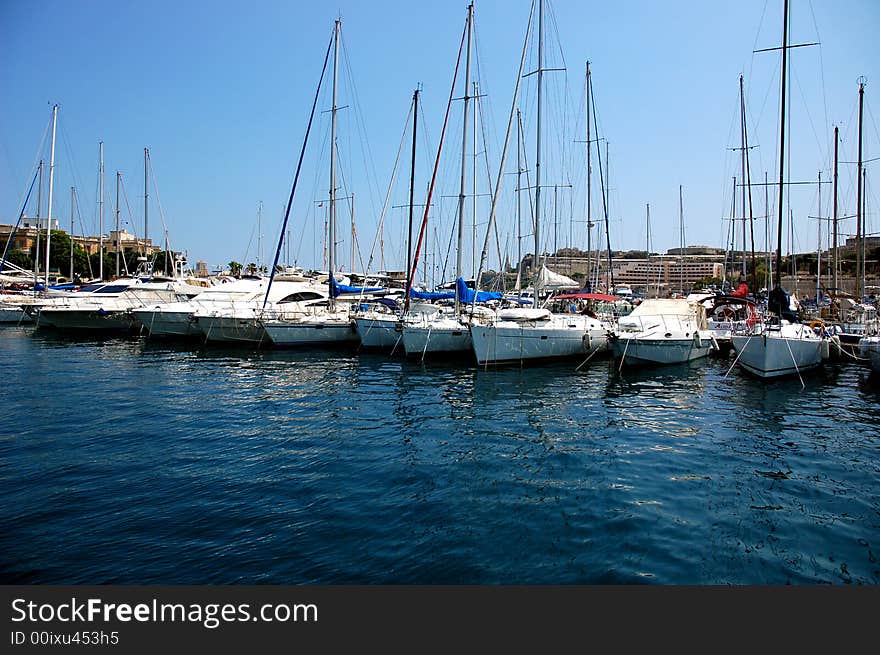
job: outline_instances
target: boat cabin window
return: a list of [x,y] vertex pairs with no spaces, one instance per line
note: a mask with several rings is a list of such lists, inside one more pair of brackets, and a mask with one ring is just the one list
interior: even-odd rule
[[302,302],[324,298],[321,294],[314,292],[298,292],[289,295],[279,301],[279,304],[295,302]]

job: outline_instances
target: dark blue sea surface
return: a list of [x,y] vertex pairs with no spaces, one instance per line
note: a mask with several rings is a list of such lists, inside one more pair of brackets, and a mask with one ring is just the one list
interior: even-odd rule
[[389,357],[354,353],[232,349],[147,341],[143,338],[67,338],[29,328],[0,328],[3,401],[0,416],[0,581],[7,583],[206,584],[210,583],[333,584],[880,584],[880,380],[857,362],[832,363],[799,379],[762,382],[729,368],[733,359],[706,359],[684,366],[616,370],[608,359],[575,370],[578,362],[484,370],[466,363],[420,365]]

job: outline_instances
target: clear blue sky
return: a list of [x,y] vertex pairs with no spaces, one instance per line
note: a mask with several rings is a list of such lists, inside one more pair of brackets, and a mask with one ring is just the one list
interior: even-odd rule
[[[162,212],[173,247],[212,265],[258,259],[257,213],[262,200],[263,259],[270,261],[277,243],[282,206],[288,195],[317,79],[335,18],[341,15],[345,58],[340,68],[339,111],[340,196],[353,192],[360,250],[368,257],[415,85],[423,85],[416,202],[423,204],[465,17],[466,2],[340,1],[337,5],[311,2],[142,2],[1,0],[0,11],[0,222],[14,222],[37,156],[48,158],[48,144],[37,152],[54,102],[60,105],[53,215],[70,225],[70,186],[77,186],[85,231],[97,233],[98,141],[105,147],[105,232],[112,228],[116,170],[121,170],[131,211],[122,206],[126,230],[143,231],[143,147],[149,147]],[[585,61],[591,62],[601,138],[607,139],[611,161],[611,238],[614,249],[644,248],[646,202],[651,206],[653,250],[664,251],[679,244],[679,185],[683,186],[686,242],[724,247],[733,175],[739,176],[739,119],[738,76],[744,73],[753,179],[778,176],[779,52],[753,54],[753,50],[781,43],[782,1],[605,3],[548,0],[545,44],[548,67],[566,67],[566,73],[546,73],[543,182],[560,189],[544,188],[543,246],[584,245],[583,218],[585,208],[583,91]],[[880,92],[880,1],[792,1],[791,44],[820,41],[822,45],[791,51],[791,180],[830,179],[833,124],[841,126],[841,159],[856,159],[857,78],[866,76],[865,159],[880,156],[880,104],[873,97]],[[481,86],[491,177],[494,186],[530,1],[476,0],[474,74]],[[317,117],[291,219],[291,258],[307,267],[323,265],[323,208],[316,205],[328,190],[327,145],[329,113]],[[452,233],[461,155],[461,101],[453,108],[429,230],[429,249],[441,265]],[[407,140],[386,219],[385,256],[388,269],[403,266],[409,156]],[[799,186],[791,194],[797,251],[816,248],[816,186]],[[516,255],[514,176],[507,175],[499,205],[499,240],[511,259]],[[528,164],[534,166],[535,78],[526,78],[521,95]],[[841,212],[855,212],[854,165],[841,165]],[[339,262],[350,267],[349,205],[340,202]],[[869,230],[877,232],[877,164],[869,164]],[[150,191],[150,237],[162,239],[162,221],[154,189]],[[482,244],[489,199],[478,200],[478,246]],[[488,193],[486,163],[478,157],[477,193]],[[601,213],[597,164],[594,158],[594,217]],[[754,215],[763,215],[763,188],[753,191]],[[320,111],[329,108],[329,84],[321,96]],[[505,170],[515,171],[516,150],[511,150]],[[527,70],[535,68],[536,48],[531,45]],[[823,189],[823,214],[828,214],[829,187]],[[465,262],[473,259],[469,236]],[[533,251],[530,237],[521,251]]]

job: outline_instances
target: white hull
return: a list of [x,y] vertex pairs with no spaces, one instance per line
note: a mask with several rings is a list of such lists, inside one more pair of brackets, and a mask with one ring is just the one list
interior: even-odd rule
[[355,317],[356,329],[363,348],[378,349],[391,349],[396,346],[401,347],[401,334],[398,330],[399,320],[395,318],[381,318]]
[[787,329],[783,332],[768,330],[760,334],[752,335],[735,335],[731,337],[739,366],[750,373],[762,378],[771,378],[792,375],[816,368],[822,364],[823,354],[827,349],[827,341],[818,338],[807,326],[785,326],[785,328],[800,328],[799,330]]
[[200,329],[195,326],[192,319],[192,311],[167,312],[156,309],[144,309],[131,312],[136,320],[151,336],[160,337],[191,337],[200,335],[204,336]]
[[707,356],[712,348],[711,343],[708,339],[703,339],[699,347],[694,339],[648,339],[620,337],[612,341],[611,346],[615,356],[623,359],[624,364],[670,364],[683,363]]
[[285,347],[315,345],[351,345],[359,342],[358,334],[350,320],[334,320],[329,318],[325,321],[320,319],[297,321],[265,321],[263,326],[273,346]]
[[564,358],[576,356],[587,356],[594,352],[607,351],[607,331],[599,321],[582,316],[555,315],[546,320],[534,321],[499,321],[489,324],[475,324],[470,327],[474,351],[478,364],[495,364]]
[[269,336],[259,321],[254,318],[243,318],[220,316],[207,316],[203,315],[197,317],[192,326],[203,334],[206,341],[220,343],[235,343],[257,345],[269,342]]
[[425,324],[413,325],[404,323],[402,335],[402,341],[406,355],[410,357],[420,357],[448,353],[468,353],[472,351],[472,340],[468,327],[461,324],[454,319],[436,319]]

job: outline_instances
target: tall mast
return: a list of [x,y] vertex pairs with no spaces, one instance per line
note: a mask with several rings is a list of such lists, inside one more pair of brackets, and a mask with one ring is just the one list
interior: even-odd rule
[[537,81],[537,123],[536,156],[535,170],[536,174],[535,209],[535,219],[534,240],[535,244],[534,263],[535,276],[534,283],[534,292],[535,304],[539,298],[539,279],[538,275],[541,255],[540,244],[540,235],[541,213],[540,209],[541,185],[541,151],[542,99],[543,67],[543,0],[539,0],[538,27],[538,58]]
[[[863,225],[861,244],[862,274],[860,281],[863,296],[865,295],[866,267],[866,255],[865,251],[866,241],[865,234],[866,226]],[[866,168],[862,170],[863,192],[863,196],[862,200],[863,204],[862,209],[862,214],[863,222],[866,218],[867,214],[867,199],[868,195],[867,190],[867,170]]]
[[782,53],[781,84],[781,103],[779,165],[779,186],[776,261],[776,269],[778,277],[777,284],[781,287],[782,271],[781,253],[782,247],[784,180],[785,142],[785,118],[786,84],[788,36],[788,0],[784,0],[784,19]]
[[40,228],[39,224],[42,214],[42,195],[43,175],[44,163],[41,158],[39,165],[39,179],[37,205],[37,218],[35,258],[34,271],[34,286],[36,292],[36,287],[39,277],[40,255]]
[[[337,111],[337,88],[340,20],[336,19],[334,30],[334,59],[331,114],[331,138],[330,161],[329,216],[328,234],[329,256],[328,265],[329,275],[328,284],[331,288],[335,281],[334,272],[336,260],[335,252],[336,248],[335,234],[336,222],[336,161],[337,149],[336,145]],[[335,308],[335,298],[331,292],[328,305],[331,310]]]
[[742,251],[742,273],[745,278],[747,274],[746,255],[746,234],[745,223],[746,217],[745,213],[746,205],[746,176],[745,172],[746,166],[745,123],[743,83],[743,77],[741,73],[739,80],[739,84],[741,107],[741,156],[742,204],[743,219],[742,242],[743,246]]
[[592,226],[591,217],[591,135],[590,112],[590,62],[586,61],[586,132],[587,164],[586,168],[587,176],[586,214],[587,246],[586,271],[586,278],[588,282],[590,278],[591,262],[591,230]]
[[149,149],[144,147],[144,187],[145,191],[144,200],[145,201],[144,208],[144,257],[149,258],[147,242],[148,238],[148,181],[149,155]]
[[350,269],[353,274],[355,271],[355,257],[356,235],[355,212],[355,195],[353,190],[350,197],[350,211],[351,233],[350,242],[351,240]]
[[610,240],[609,223],[610,212],[608,208],[610,205],[610,164],[609,143],[606,139],[606,172],[605,176],[606,180],[605,189],[606,198],[605,207],[605,237],[608,260],[608,264],[609,292],[613,292],[614,282]]
[[116,251],[116,277],[120,277],[120,250],[121,246],[120,231],[120,191],[121,175],[120,171],[116,171],[116,219],[115,223],[116,235],[115,247]]
[[103,194],[104,184],[104,171],[103,148],[103,140],[99,144],[99,280],[103,280],[103,260],[104,252],[103,229],[104,205],[104,198]]
[[862,150],[863,101],[864,93],[864,82],[860,80],[859,87],[859,109],[858,142],[857,185],[857,223],[856,246],[857,255],[856,276],[856,286],[857,296],[860,302],[864,294],[864,289],[862,283],[862,279],[864,275],[864,262],[862,254],[863,221],[862,206],[863,183],[862,172],[863,167]]
[[75,206],[75,187],[71,185],[71,214],[70,218],[71,220],[70,224],[71,226],[69,238],[70,243],[69,254],[69,280],[71,283],[73,279],[74,257],[74,241],[73,241],[75,222],[75,216],[74,212]]
[[53,107],[52,128],[52,134],[50,154],[49,180],[48,199],[47,234],[45,255],[46,253],[45,262],[46,267],[45,278],[45,286],[48,291],[49,283],[50,255],[51,229],[54,170],[56,131],[58,106],[56,103]]
[[414,91],[413,98],[413,120],[411,162],[410,190],[409,197],[409,214],[407,244],[406,297],[408,299],[410,295],[410,281],[412,277],[412,243],[414,200],[414,190],[416,158],[417,132],[418,104],[419,90],[418,88]]
[[650,205],[646,203],[646,298],[648,294],[650,285],[650,269],[649,265],[650,259]]
[[[745,222],[746,190],[748,190],[749,229],[750,237],[753,278],[753,291],[757,294],[757,272],[755,258],[754,231],[754,222],[748,154],[749,150],[747,124],[745,109],[743,86],[743,76],[740,75],[741,118],[742,130],[742,150],[743,188],[743,207],[744,219],[743,242],[745,246]],[[743,257],[745,262],[745,247]],[[747,270],[744,264],[744,269],[747,274]]]
[[477,175],[478,143],[477,136],[478,121],[480,117],[478,114],[479,106],[478,102],[479,96],[479,88],[478,84],[475,80],[472,84],[474,102],[473,141],[473,167],[472,178],[473,182],[472,217],[472,274],[475,278],[477,271],[477,254],[476,250],[477,234]]
[[[467,41],[464,89],[464,112],[462,138],[461,171],[460,178],[460,188],[458,208],[458,235],[456,265],[456,278],[462,277],[462,265],[464,230],[464,212],[466,185],[466,175],[469,107],[470,95],[469,97],[473,11],[473,2],[468,5],[467,22]],[[460,299],[456,290],[455,301],[455,314],[460,313]]]
[[833,233],[832,240],[833,262],[833,285],[837,293],[839,289],[838,270],[838,148],[839,136],[838,132],[839,128],[835,125],[834,132],[834,160],[833,183]]
[[822,216],[821,201],[821,186],[822,182],[821,177],[821,169],[818,173],[818,234],[817,257],[817,272],[816,295],[817,306],[820,300],[821,284],[821,263],[822,235],[821,226],[823,218]]
[[257,228],[258,244],[258,267],[257,274],[261,274],[263,263],[262,229],[261,224],[263,202],[259,200],[258,207],[258,224]]
[[516,196],[517,220],[517,261],[516,290],[519,291],[521,287],[522,259],[521,247],[522,241],[521,200],[521,180],[522,174],[521,151],[521,119],[520,110],[517,108],[517,173]]
[[682,189],[682,185],[679,186],[680,204],[680,292],[683,296],[684,288],[684,255],[685,241],[684,234],[683,211]]
[[773,288],[773,264],[769,249],[770,241],[769,191],[768,180],[768,174],[765,170],[764,180],[765,202],[765,248],[767,251],[767,287],[768,291]]

